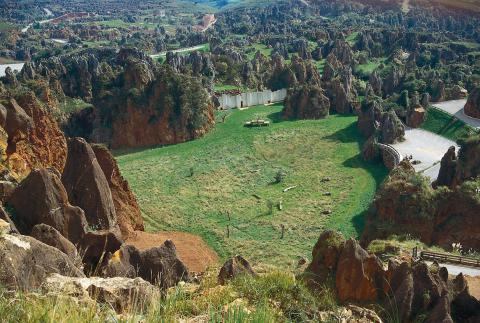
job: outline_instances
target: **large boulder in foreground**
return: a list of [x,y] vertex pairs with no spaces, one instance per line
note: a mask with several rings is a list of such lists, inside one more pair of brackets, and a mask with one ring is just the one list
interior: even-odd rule
[[109,305],[118,313],[133,311],[146,307],[155,297],[157,293],[155,288],[151,284],[140,278],[133,278],[135,279],[120,277],[106,278],[96,277],[84,278],[68,277],[57,274],[53,274],[46,278],[41,287],[43,291],[49,294],[66,296],[71,296],[84,301],[92,300]]
[[75,246],[71,242],[61,235],[61,233],[54,228],[48,225],[44,224],[39,224],[34,226],[31,233],[32,237],[48,245],[56,248],[64,253],[69,256],[73,260],[77,258],[77,250]]
[[101,145],[91,145],[99,164],[106,178],[111,191],[112,197],[116,212],[119,227],[124,238],[127,238],[129,234],[136,230],[143,231],[144,229],[143,219],[135,196],[131,190],[127,181],[122,176],[114,158],[108,149]]
[[66,276],[79,277],[84,277],[83,273],[72,261],[66,254],[55,248],[47,245],[29,236],[4,234],[0,236],[0,283],[8,288],[24,290],[33,290],[41,286],[49,274],[56,273]]
[[306,269],[306,273],[311,283],[312,282],[317,282],[321,284],[326,281],[329,276],[332,278],[337,268],[337,264],[344,247],[345,239],[341,233],[331,230],[327,230],[322,233],[319,238],[312,251],[312,260]]
[[330,101],[325,95],[324,91],[318,86],[314,85],[304,85],[289,90],[284,103],[284,108],[282,112],[284,119],[321,119],[326,117],[329,115],[330,105]]
[[84,210],[89,226],[96,230],[104,229],[108,230],[118,228],[115,208],[110,188],[107,180],[96,158],[95,154],[89,144],[82,138],[72,138],[68,140],[68,153],[66,163],[62,177],[62,181],[66,189],[68,196],[70,202]]
[[73,242],[74,244],[81,240],[85,232],[87,225],[84,212],[78,207],[70,205],[65,189],[56,170],[52,169],[39,169],[31,172],[27,178],[21,182],[21,183],[9,198],[8,203],[14,209],[16,226],[21,233],[26,234],[30,234],[34,226],[38,224],[46,224],[54,228],[59,231],[61,235]]
[[256,276],[255,272],[248,261],[240,255],[236,255],[226,261],[220,270],[218,277],[219,283],[223,285],[229,280],[242,275],[247,275]]
[[140,277],[154,284],[159,285],[163,290],[176,285],[179,281],[189,280],[189,271],[180,259],[178,259],[175,246],[172,241],[168,240],[161,246],[143,251],[138,250],[136,247],[129,245],[124,245],[116,252],[112,255],[104,269],[103,272],[106,277]]
[[98,268],[106,259],[107,255],[114,253],[120,248],[123,242],[122,238],[120,236],[119,232],[106,230],[100,230],[96,231],[90,231],[86,232],[82,240],[78,245],[79,250],[82,257],[82,261],[85,265],[87,272],[94,273],[98,270]]
[[336,282],[337,295],[341,301],[351,300],[358,301],[374,301],[379,297],[385,278],[385,273],[379,259],[374,255],[367,252],[353,239],[346,240],[346,242],[338,260],[335,280]]
[[480,87],[476,87],[470,94],[464,107],[464,110],[465,114],[471,117],[476,118],[480,118]]

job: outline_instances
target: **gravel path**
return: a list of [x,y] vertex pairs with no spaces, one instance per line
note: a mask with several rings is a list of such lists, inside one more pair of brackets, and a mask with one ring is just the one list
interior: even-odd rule
[[454,116],[458,119],[475,128],[480,129],[480,119],[476,119],[469,117],[464,113],[463,108],[466,103],[466,99],[459,100],[455,100],[440,102],[432,104],[435,107]]
[[392,145],[401,155],[403,157],[412,155],[413,159],[421,162],[417,165],[413,165],[417,172],[422,172],[433,181],[437,178],[440,168],[440,163],[441,159],[450,146],[457,146],[455,142],[430,132],[420,129],[415,129],[407,128],[405,132],[405,141],[397,143]]

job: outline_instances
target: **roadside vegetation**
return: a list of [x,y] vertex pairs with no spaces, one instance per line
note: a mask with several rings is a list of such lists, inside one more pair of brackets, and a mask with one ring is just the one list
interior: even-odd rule
[[[359,153],[362,142],[357,131],[355,116],[332,116],[323,120],[295,121],[283,121],[280,116],[282,105],[273,105],[218,113],[217,127],[201,139],[181,144],[138,151],[116,152],[120,168],[138,198],[149,231],[171,230],[187,231],[202,236],[223,258],[235,254],[248,254],[251,261],[277,265],[296,265],[296,259],[309,256],[311,249],[323,228],[338,229],[347,236],[358,237],[363,230],[363,215],[375,193],[377,187],[386,175],[386,171],[382,166],[364,162]],[[258,128],[244,128],[244,122],[257,118],[271,120],[271,126]],[[279,182],[276,175],[280,171],[284,174]]]
[[458,141],[459,139],[467,137],[472,134],[476,132],[476,130],[462,121],[447,113],[435,108],[431,107],[427,109],[427,116],[425,122],[421,126],[422,129],[432,132],[454,141]]

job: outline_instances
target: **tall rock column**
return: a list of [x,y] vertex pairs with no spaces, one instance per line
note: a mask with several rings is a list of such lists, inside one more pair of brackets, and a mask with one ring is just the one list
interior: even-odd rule
[[68,153],[65,168],[62,177],[62,181],[66,189],[69,199],[72,204],[81,207],[85,212],[88,224],[94,229],[118,229],[117,217],[111,191],[107,180],[102,169],[97,161],[95,154],[90,145],[82,138],[72,138],[68,140]]

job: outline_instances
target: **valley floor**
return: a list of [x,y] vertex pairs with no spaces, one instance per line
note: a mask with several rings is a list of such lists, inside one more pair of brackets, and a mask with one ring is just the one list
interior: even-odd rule
[[[371,201],[377,188],[387,173],[383,166],[367,164],[360,156],[361,138],[357,130],[355,116],[341,116],[335,115],[323,120],[297,121],[282,121],[280,114],[283,105],[272,105],[219,113],[216,128],[201,139],[181,144],[125,153],[117,152],[117,159],[122,172],[137,196],[149,231],[184,231],[199,235],[223,258],[235,254],[242,254],[254,263],[262,263],[274,265],[296,265],[296,258],[310,256],[311,248],[324,228],[338,229],[348,236],[358,237],[363,229],[363,214]],[[244,122],[258,118],[268,118],[271,122],[270,127],[254,128],[244,128]],[[285,178],[279,183],[273,183],[278,172],[285,172]],[[221,113],[229,113],[225,123],[221,123]],[[294,187],[284,193],[287,187]],[[282,240],[282,226],[285,230]]]

